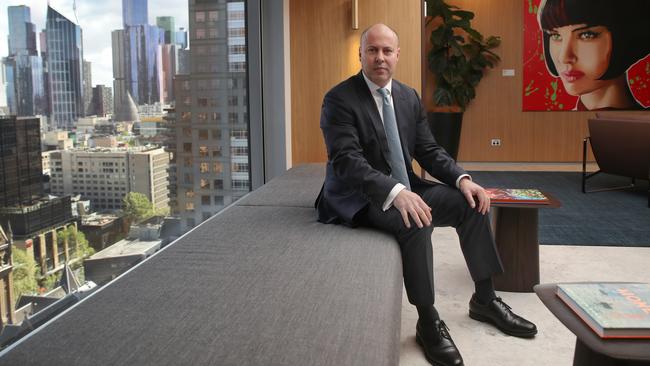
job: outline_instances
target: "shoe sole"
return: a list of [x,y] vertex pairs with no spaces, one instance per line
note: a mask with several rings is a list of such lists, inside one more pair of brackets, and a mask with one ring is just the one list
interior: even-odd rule
[[518,332],[509,330],[504,328],[500,326],[490,318],[481,314],[475,312],[469,311],[469,317],[475,320],[491,324],[497,327],[501,331],[506,334],[509,335],[522,338],[533,338],[537,334],[537,330],[530,332]]
[[[416,343],[421,347],[424,354],[426,360],[430,363],[435,366],[447,366],[444,364],[440,363],[434,359],[432,358],[426,353],[424,345],[420,338],[420,336],[416,335]],[[461,364],[457,366],[464,366],[464,363]]]

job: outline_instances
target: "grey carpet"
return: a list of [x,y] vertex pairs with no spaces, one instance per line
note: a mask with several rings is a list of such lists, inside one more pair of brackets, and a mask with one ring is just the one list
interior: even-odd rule
[[379,232],[316,223],[314,209],[289,207],[247,207],[235,206],[207,221],[157,255],[85,300],[53,322],[34,333],[0,359],[0,365],[349,365],[393,365],[398,363],[402,282],[399,249],[392,238]]
[[[581,189],[581,173],[567,172],[495,172],[475,171],[470,173],[474,180],[485,187],[520,188],[536,188],[549,192],[562,203],[562,207],[555,209],[541,209],[539,215],[539,244],[583,245],[598,245],[650,247],[650,210],[647,206],[647,197],[648,181],[637,181],[638,187],[632,189],[582,194]],[[598,188],[629,184],[630,180],[623,177],[601,174],[588,181],[588,188]]]

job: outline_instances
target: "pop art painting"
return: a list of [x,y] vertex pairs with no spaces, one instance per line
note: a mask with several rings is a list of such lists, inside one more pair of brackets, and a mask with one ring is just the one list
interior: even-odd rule
[[524,0],[523,111],[650,110],[650,28],[648,21],[650,14],[650,0]]

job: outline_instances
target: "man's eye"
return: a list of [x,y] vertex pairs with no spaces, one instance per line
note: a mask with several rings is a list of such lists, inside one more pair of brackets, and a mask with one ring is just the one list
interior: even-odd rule
[[583,40],[588,40],[597,38],[600,33],[599,33],[592,31],[584,31],[579,33],[579,38]]

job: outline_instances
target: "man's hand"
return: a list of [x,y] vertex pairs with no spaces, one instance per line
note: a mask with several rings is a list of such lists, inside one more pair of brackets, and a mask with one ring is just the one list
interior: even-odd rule
[[489,212],[490,204],[490,199],[485,191],[483,187],[475,183],[469,178],[465,177],[460,180],[459,184],[459,188],[465,197],[472,208],[476,208],[476,203],[473,196],[477,196],[479,202],[478,211],[484,215]]
[[404,223],[407,228],[411,227],[409,216],[409,214],[419,228],[431,225],[432,216],[431,215],[431,208],[422,200],[420,196],[404,188],[394,199],[393,204],[399,211],[401,213]]

